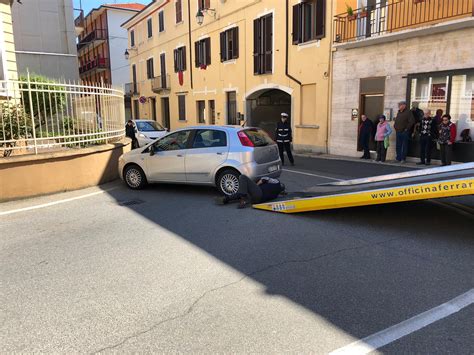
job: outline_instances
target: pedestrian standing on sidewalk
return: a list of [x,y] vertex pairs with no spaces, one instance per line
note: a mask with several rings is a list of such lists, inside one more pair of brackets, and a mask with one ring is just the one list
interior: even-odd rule
[[379,121],[376,132],[375,138],[377,146],[377,155],[376,162],[385,162],[386,158],[386,155],[389,143],[389,137],[392,132],[392,129],[389,124],[386,120],[386,115],[379,115],[378,117]]
[[361,122],[359,126],[359,142],[361,147],[363,151],[363,156],[359,158],[361,159],[370,159],[370,150],[369,146],[370,138],[373,134],[373,125],[371,120],[364,114],[361,117]]
[[126,133],[126,137],[129,137],[132,141],[132,145],[131,149],[135,149],[139,147],[138,141],[135,134],[135,127],[132,120],[128,120],[128,121],[125,128]]
[[398,162],[405,163],[406,159],[411,131],[415,123],[415,119],[413,115],[412,111],[407,109],[407,105],[405,101],[402,101],[398,103],[399,109],[395,122],[394,126],[396,133],[396,159]]
[[443,114],[444,113],[442,109],[438,109],[437,108],[435,117],[433,117],[433,119],[435,123],[437,129],[442,122],[442,118]]
[[451,165],[452,153],[452,148],[455,141],[456,135],[456,125],[451,122],[451,117],[448,113],[442,116],[442,122],[439,128],[439,135],[438,142],[440,146],[440,151],[442,166]]
[[424,111],[424,116],[421,122],[419,127],[420,139],[420,162],[417,163],[417,165],[431,165],[431,154],[434,140],[436,139],[438,131],[437,126],[435,119],[431,117],[431,111],[428,109]]
[[294,159],[291,151],[292,133],[291,125],[288,121],[288,113],[281,113],[281,118],[280,122],[278,122],[276,131],[275,136],[279,151],[280,158],[284,166],[284,151],[286,151],[289,160],[292,166],[294,166]]

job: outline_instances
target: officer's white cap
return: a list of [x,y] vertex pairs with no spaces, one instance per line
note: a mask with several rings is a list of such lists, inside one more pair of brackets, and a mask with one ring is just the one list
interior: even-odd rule
[[288,117],[288,114],[286,113],[281,113],[281,116],[284,117]]

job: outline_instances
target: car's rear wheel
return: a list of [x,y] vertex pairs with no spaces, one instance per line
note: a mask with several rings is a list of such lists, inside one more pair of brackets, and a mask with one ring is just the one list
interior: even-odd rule
[[135,165],[130,165],[125,168],[124,173],[124,179],[127,185],[132,189],[141,189],[146,186],[147,182],[145,173],[143,171],[139,166]]
[[219,174],[217,180],[217,186],[218,190],[224,194],[229,196],[234,194],[238,192],[239,188],[239,178],[240,174],[236,170],[230,169],[226,169]]

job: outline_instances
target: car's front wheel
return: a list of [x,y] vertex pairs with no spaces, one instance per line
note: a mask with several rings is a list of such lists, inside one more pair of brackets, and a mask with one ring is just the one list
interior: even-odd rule
[[217,180],[217,186],[218,190],[224,194],[229,196],[234,194],[238,192],[239,188],[239,178],[240,174],[236,170],[230,169],[226,169],[219,174]]
[[147,182],[145,173],[143,171],[139,166],[135,165],[130,165],[125,168],[124,173],[124,179],[127,185],[132,189],[140,189],[146,186]]

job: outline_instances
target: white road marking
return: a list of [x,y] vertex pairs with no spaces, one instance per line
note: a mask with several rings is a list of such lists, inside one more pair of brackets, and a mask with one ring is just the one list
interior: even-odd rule
[[332,180],[339,181],[344,181],[343,179],[339,179],[326,176],[309,173],[298,171],[294,170],[282,169],[282,171],[299,174],[316,177]]
[[474,288],[465,293],[447,302],[386,329],[331,352],[332,355],[349,354],[353,355],[358,354],[367,354],[377,349],[395,341],[407,335],[417,331],[435,322],[451,315],[474,303]]
[[109,189],[98,191],[91,193],[74,197],[66,199],[59,200],[43,204],[26,207],[2,212],[0,212],[0,216],[2,216],[16,213],[28,211],[42,208],[49,207],[55,205],[73,201],[76,200],[82,199],[100,194],[114,190],[118,188],[119,187],[114,187]]

